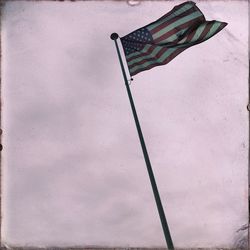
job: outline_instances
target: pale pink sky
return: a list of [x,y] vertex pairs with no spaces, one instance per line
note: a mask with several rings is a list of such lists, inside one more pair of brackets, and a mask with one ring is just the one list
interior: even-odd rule
[[[179,1],[146,1],[132,8],[126,2],[102,1],[53,2],[47,1],[9,1],[3,7],[2,28],[2,50],[3,154],[3,240],[7,245],[54,246],[92,245],[103,246],[166,246],[126,92],[114,44],[109,37],[113,31],[122,36],[155,20],[173,8]],[[248,33],[247,1],[196,1],[208,20],[226,21],[229,25],[213,38],[182,53],[167,65],[136,75],[131,87],[145,139],[174,243],[178,247],[231,247],[244,232],[236,232],[248,219],[247,199],[248,115],[246,108],[248,100]]]

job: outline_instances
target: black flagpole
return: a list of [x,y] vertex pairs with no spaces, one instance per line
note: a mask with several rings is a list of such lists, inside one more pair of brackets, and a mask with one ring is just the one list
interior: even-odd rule
[[174,249],[173,243],[171,237],[167,222],[162,204],[154,176],[149,157],[147,151],[142,132],[140,126],[132,96],[129,86],[124,67],[119,49],[117,41],[118,37],[119,37],[117,33],[112,33],[110,37],[111,39],[115,41],[115,44],[118,56],[122,71],[128,95],[132,110],[136,126],[140,141],[143,153],[147,168],[154,195],[158,210],[161,222],[165,237],[168,248],[169,249]]

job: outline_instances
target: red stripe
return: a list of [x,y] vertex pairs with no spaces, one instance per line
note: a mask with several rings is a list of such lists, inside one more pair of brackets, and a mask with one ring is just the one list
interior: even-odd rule
[[186,49],[188,48],[181,48],[179,49],[178,49],[168,57],[164,60],[164,64],[168,63],[169,62],[179,54],[185,50]]
[[164,48],[161,49],[155,56],[148,59],[143,59],[143,60],[139,62],[135,62],[134,64],[130,65],[129,66],[130,70],[131,69],[136,66],[139,65],[143,64],[144,63],[149,61],[153,61],[161,57],[163,53],[165,53],[169,48],[164,47]]
[[[223,29],[227,24],[228,23],[223,23],[225,22],[221,23],[219,27],[217,29],[212,35],[213,36]],[[212,22],[213,22],[213,21],[212,20]],[[211,28],[211,27],[210,26],[210,28]],[[210,29],[209,28],[209,30],[210,30]],[[208,32],[207,31],[207,33],[208,33]],[[202,41],[201,40],[201,42],[202,42]]]
[[164,40],[178,32],[180,30],[186,28],[190,26],[191,27],[195,25],[204,20],[202,16],[201,16],[199,17],[198,17],[194,19],[179,26],[178,26],[164,34],[158,38],[153,41],[156,43],[158,43]]
[[187,48],[182,48],[177,50],[168,57],[162,62],[161,63],[157,62],[148,66],[143,69],[139,69],[132,73],[131,76],[133,76],[142,71],[148,70],[156,66],[164,65],[170,61],[179,54]]
[[185,43],[187,43],[191,41],[194,36],[196,32],[196,28],[195,30],[192,30],[187,36],[187,40],[186,38]]
[[207,22],[206,26],[200,36],[197,40],[198,41],[202,42],[202,41],[207,34],[210,30],[213,24],[213,21],[208,21],[210,22]]
[[[204,30],[198,39],[199,42],[203,42],[204,40],[204,39],[208,33],[215,22],[213,21],[212,21],[208,22],[208,23]],[[214,32],[213,36],[214,35],[224,28],[227,24],[227,23],[222,22],[215,32]]]
[[[171,24],[175,22],[176,21],[177,21],[181,18],[185,17],[195,12],[196,10],[196,8],[195,10],[193,6],[190,10],[189,8],[186,12],[184,12],[177,16],[171,19],[164,22],[165,23],[160,24],[156,27],[151,30],[150,30],[151,34],[154,34]],[[150,25],[149,28],[150,29]]]
[[228,23],[222,22],[220,26],[218,28],[217,32],[215,33],[217,33],[223,29],[224,27],[228,25]]
[[154,48],[158,47],[155,45],[151,45],[153,46],[149,47],[147,51],[139,54],[140,55],[136,55],[131,57],[127,59],[127,62],[129,62],[134,59],[139,57],[149,55],[154,49]]
[[[164,15],[160,18],[155,21],[154,23],[162,20],[168,17],[177,11],[181,8],[183,8],[181,7],[188,4],[185,2],[176,6],[170,11]],[[197,8],[194,2],[192,9],[193,7]],[[192,3],[187,3],[190,4]]]

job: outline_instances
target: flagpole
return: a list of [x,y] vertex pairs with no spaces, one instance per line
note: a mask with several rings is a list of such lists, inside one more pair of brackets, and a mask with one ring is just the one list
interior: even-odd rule
[[157,206],[162,226],[166,241],[169,250],[170,249],[174,249],[174,246],[172,240],[167,222],[162,204],[154,176],[149,157],[147,151],[143,136],[135,107],[130,89],[126,75],[120,52],[117,41],[118,37],[119,37],[117,33],[112,33],[110,37],[111,39],[115,41],[115,44],[119,60],[127,91],[130,103],[134,118],[137,130],[141,145],[144,157],[148,172],[155,199]]

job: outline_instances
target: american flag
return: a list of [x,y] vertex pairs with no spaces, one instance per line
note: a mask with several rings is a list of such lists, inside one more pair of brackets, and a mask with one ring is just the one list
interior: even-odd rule
[[212,37],[226,26],[227,23],[214,20],[207,22],[203,14],[193,1],[188,1],[176,6],[169,12],[154,22],[132,32],[120,39],[123,47],[129,70],[131,76],[135,75],[141,71],[148,70],[156,66],[162,65],[166,64],[183,51],[188,48],[194,45],[202,42]]

